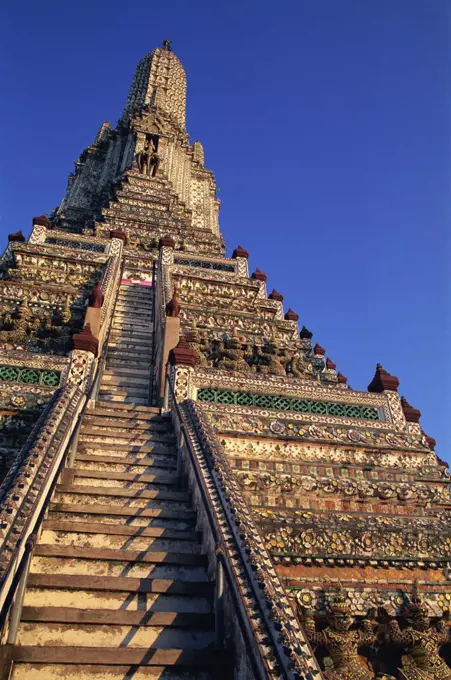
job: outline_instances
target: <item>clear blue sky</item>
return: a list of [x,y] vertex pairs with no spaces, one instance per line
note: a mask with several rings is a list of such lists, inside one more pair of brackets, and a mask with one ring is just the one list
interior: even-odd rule
[[450,160],[451,4],[446,0],[264,0],[125,2],[98,0],[17,2],[4,3],[0,32],[2,56],[2,148],[0,206],[1,237],[20,228],[29,234],[32,216],[52,210],[61,200],[72,162],[93,139],[100,124],[108,118],[114,124],[120,116],[135,65],[145,53],[169,38],[188,75],[188,131],[204,143],[207,165],[215,172],[222,200],[221,225],[230,250],[239,243],[251,250],[250,263],[268,273],[268,285],[284,293],[286,305],[292,307],[356,389],[366,389],[378,361],[401,380],[400,393],[423,412],[422,427],[439,441],[438,454],[451,461],[450,370]]

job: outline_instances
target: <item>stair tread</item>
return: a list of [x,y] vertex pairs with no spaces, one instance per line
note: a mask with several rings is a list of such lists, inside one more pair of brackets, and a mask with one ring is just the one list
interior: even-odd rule
[[74,473],[74,481],[78,478],[100,479],[122,481],[128,481],[146,483],[152,484],[156,483],[165,484],[175,484],[178,480],[177,475],[173,474],[172,475],[163,473],[159,474],[147,474],[116,472],[88,470],[79,469],[75,468]]
[[79,609],[67,607],[56,607],[48,606],[44,607],[24,606],[22,612],[22,621],[65,623],[96,624],[105,625],[154,626],[190,627],[213,630],[214,615],[206,613],[192,613],[158,612],[147,610],[130,611],[124,610],[98,609]]
[[121,506],[114,506],[95,504],[96,505],[52,502],[49,507],[51,511],[68,513],[85,514],[124,516],[142,518],[175,519],[186,519],[195,518],[196,514],[194,510],[179,509],[175,510],[148,508]]
[[[101,406],[97,406],[94,408],[87,407],[85,411],[85,416],[93,416],[103,418],[113,418],[119,420],[129,420],[149,422],[158,422],[167,423],[169,419],[160,415],[159,409],[154,408],[149,414],[144,411],[137,410],[133,413],[133,409],[123,408],[124,409]],[[127,413],[120,414],[120,411],[127,411]]]
[[73,522],[58,520],[47,519],[43,526],[44,530],[62,531],[72,533],[85,533],[126,536],[135,537],[151,537],[171,540],[201,541],[201,533],[196,531],[156,528],[152,528],[136,527],[128,525],[110,525],[93,522]]
[[155,593],[171,595],[184,595],[188,596],[195,595],[210,596],[214,589],[214,584],[209,581],[189,581],[169,579],[153,578],[151,575],[144,579],[133,577],[54,574],[30,573],[27,582],[28,586],[38,588],[53,588],[75,590],[105,591],[143,593]]
[[[127,439],[133,434],[133,442],[158,441],[164,441],[170,443],[174,441],[174,435],[168,432],[161,432],[156,430],[148,432],[141,430],[125,432],[123,437],[116,431],[111,432],[112,428],[99,427],[99,429],[88,424],[84,426],[82,424],[80,436],[92,435],[107,438],[116,437],[119,439]],[[81,441],[87,441],[84,437]]]
[[126,405],[118,407],[112,407],[109,402],[104,402],[99,398],[96,402],[96,407],[103,408],[117,412],[122,410],[131,411],[135,410],[140,413],[144,413],[146,412],[154,414],[161,414],[161,409],[157,407],[153,406],[148,406],[138,405],[134,410],[133,405]]
[[120,666],[125,665],[130,666],[168,666],[172,665],[191,666],[207,666],[215,664],[218,660],[218,651],[210,647],[193,649],[147,648],[121,648],[89,647],[27,646],[18,645],[13,648],[13,661],[30,662],[52,663],[108,665]]
[[[159,455],[168,455],[175,454],[174,448],[174,444],[157,441],[153,442],[153,445],[143,444],[138,441],[137,442],[125,443],[120,442],[114,443],[114,447],[111,443],[102,441],[92,442],[89,438],[85,441],[81,440],[79,449],[81,453],[87,449],[104,450],[110,450],[131,452],[136,454],[141,453]],[[122,460],[118,455],[117,460]]]
[[128,489],[120,487],[90,486],[86,485],[68,484],[58,484],[56,487],[56,493],[68,494],[66,493],[87,495],[119,497],[128,498],[156,500],[174,500],[175,502],[186,503],[191,501],[189,492],[175,491]]
[[163,468],[167,467],[171,468],[176,465],[176,454],[160,454],[163,456],[167,455],[169,457],[174,459],[172,460],[159,460],[152,457],[147,461],[143,458],[139,458],[131,456],[118,457],[98,455],[92,455],[81,453],[77,453],[76,462],[110,463],[145,467],[159,467]]
[[147,418],[136,419],[132,417],[128,419],[110,414],[102,416],[97,412],[92,412],[86,411],[83,423],[88,424],[93,427],[109,429],[127,429],[146,430],[171,434],[167,427],[166,422],[160,416],[153,419]]
[[111,562],[136,562],[166,564],[173,564],[197,566],[206,566],[206,556],[201,554],[161,552],[149,550],[145,552],[134,550],[102,549],[87,547],[80,547],[68,545],[64,545],[38,544],[34,552],[34,557],[60,557],[69,559],[73,558],[93,560],[99,560]]

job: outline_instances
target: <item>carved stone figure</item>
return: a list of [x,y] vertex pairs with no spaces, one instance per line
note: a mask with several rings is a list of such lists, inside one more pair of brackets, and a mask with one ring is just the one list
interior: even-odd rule
[[155,177],[160,164],[160,158],[156,151],[156,148],[153,140],[150,138],[146,140],[143,150],[137,153],[136,160],[139,172],[148,176]]
[[418,587],[416,584],[410,602],[405,608],[404,613],[409,625],[402,630],[395,619],[388,624],[388,635],[392,642],[402,645],[407,653],[402,658],[402,666],[399,670],[400,680],[451,680],[451,670],[439,655],[439,647],[449,640],[449,624],[447,619],[442,619],[436,627],[430,623],[427,607],[422,601],[418,591]]
[[245,359],[245,352],[242,348],[241,341],[237,334],[236,329],[234,329],[232,337],[224,342],[224,347],[222,351],[222,356],[218,363],[218,368],[222,369],[245,372],[250,372],[250,367]]
[[32,313],[29,307],[27,298],[24,298],[20,304],[17,313],[16,319],[12,320],[13,329],[9,330],[0,331],[0,342],[6,342],[15,343],[24,341],[28,337]]
[[199,331],[195,323],[194,323],[192,327],[188,332],[186,337],[187,341],[192,348],[197,352],[198,357],[197,366],[207,366],[209,362],[208,361],[205,352],[208,350],[209,346],[207,341],[203,334]]
[[304,629],[309,640],[316,645],[324,645],[328,651],[334,667],[325,670],[324,675],[327,680],[374,680],[374,674],[364,663],[358,653],[358,648],[363,645],[370,645],[377,639],[371,621],[365,620],[360,624],[360,628],[351,630],[354,621],[347,603],[345,593],[339,590],[334,599],[333,604],[329,605],[327,613],[328,626],[324,630],[317,632],[315,628],[315,622],[312,614],[304,610],[301,603],[298,599],[298,610],[303,621]]

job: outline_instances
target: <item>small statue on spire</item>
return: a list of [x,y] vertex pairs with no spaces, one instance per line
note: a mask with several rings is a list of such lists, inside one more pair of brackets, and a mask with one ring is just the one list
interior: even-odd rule
[[172,48],[171,41],[167,40],[164,40],[162,44],[163,44],[163,49],[167,51],[172,52]]

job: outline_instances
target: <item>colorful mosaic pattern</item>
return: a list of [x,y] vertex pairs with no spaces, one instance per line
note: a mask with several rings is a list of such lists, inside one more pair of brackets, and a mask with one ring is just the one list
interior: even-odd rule
[[95,252],[104,252],[106,246],[99,244],[91,243],[72,240],[54,237],[49,237],[45,240],[47,244],[56,245],[73,248]]
[[208,261],[194,260],[183,259],[179,258],[175,258],[173,263],[184,266],[196,267],[205,269],[209,269],[217,271],[234,272],[235,270],[234,265],[223,264],[215,262]]
[[26,367],[23,368],[15,366],[5,365],[0,365],[0,381],[15,382],[20,382],[32,385],[39,385],[51,387],[57,387],[60,383],[60,372]]
[[272,409],[322,415],[331,415],[337,417],[343,417],[367,420],[380,420],[380,414],[377,408],[352,404],[311,400],[278,395],[256,394],[245,392],[203,388],[198,390],[197,400],[202,402],[244,406],[253,406],[259,408]]

